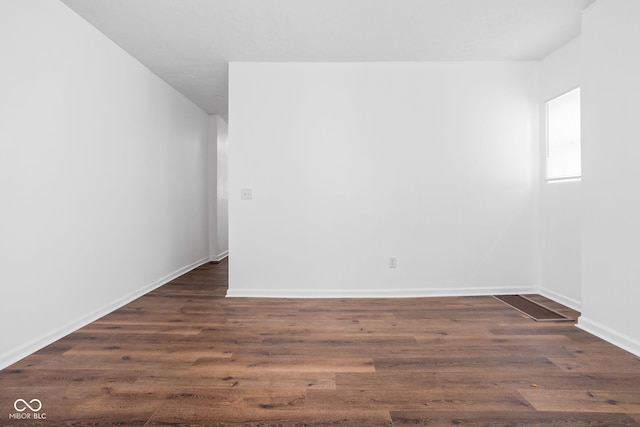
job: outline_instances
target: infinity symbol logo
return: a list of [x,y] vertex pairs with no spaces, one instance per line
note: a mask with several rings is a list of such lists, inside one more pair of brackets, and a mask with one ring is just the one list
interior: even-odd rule
[[[41,401],[37,399],[33,399],[29,402],[28,403],[23,399],[17,399],[14,403],[14,407],[16,411],[21,412],[25,411],[28,407],[32,412],[37,412],[41,410],[42,406],[42,405]],[[20,403],[24,406],[19,407],[19,403]],[[32,407],[31,404],[35,404]]]

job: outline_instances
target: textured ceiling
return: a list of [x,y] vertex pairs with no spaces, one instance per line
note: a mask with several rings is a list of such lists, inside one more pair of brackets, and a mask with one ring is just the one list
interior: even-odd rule
[[61,0],[155,73],[209,113],[227,117],[228,61],[367,61],[536,60],[580,34],[581,10],[595,0]]

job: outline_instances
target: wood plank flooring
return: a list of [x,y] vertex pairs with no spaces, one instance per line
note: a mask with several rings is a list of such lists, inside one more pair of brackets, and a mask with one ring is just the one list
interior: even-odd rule
[[[0,426],[109,426],[353,426],[494,425],[613,426],[640,425],[640,359],[576,328],[571,322],[535,322],[492,297],[388,299],[281,299],[223,298],[227,289],[227,264],[206,264],[72,334],[0,372]],[[14,401],[40,399],[46,420],[15,419]],[[571,311],[556,304],[552,309]]]

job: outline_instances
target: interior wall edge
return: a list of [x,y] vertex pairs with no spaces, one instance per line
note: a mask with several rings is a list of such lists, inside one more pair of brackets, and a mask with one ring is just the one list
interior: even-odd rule
[[578,320],[577,327],[616,346],[637,356],[640,357],[640,342],[626,335],[622,334],[607,327],[582,315]]
[[54,330],[19,347],[5,354],[0,354],[0,369],[4,369],[24,358],[36,352],[75,331],[101,318],[146,294],[164,285],[178,277],[208,262],[209,258],[204,258],[178,269],[171,273],[141,288],[137,291],[132,293],[104,306],[101,308],[83,317]]

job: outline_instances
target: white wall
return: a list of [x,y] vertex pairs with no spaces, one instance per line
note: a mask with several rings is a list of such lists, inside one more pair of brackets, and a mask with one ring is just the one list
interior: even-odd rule
[[640,36],[640,3],[636,0],[610,0],[596,2],[585,11],[583,17],[582,48],[583,61],[582,70],[583,203],[582,270],[582,316],[579,321],[579,326],[640,356],[640,311],[638,311],[640,266],[639,257],[640,227],[640,178],[638,174],[640,154],[640,78],[640,52],[637,47]]
[[0,4],[0,50],[3,64],[0,70],[0,302],[0,367],[4,366],[207,260],[207,114],[175,91],[60,2],[44,0],[3,0]]
[[[230,63],[230,139],[229,167],[230,209],[230,296],[384,296],[454,294],[482,294],[533,289],[534,195],[532,157],[538,149],[538,63],[451,63]],[[253,189],[253,200],[240,200],[241,188]],[[398,268],[388,269],[388,257],[397,256]]]
[[209,126],[208,165],[209,165],[208,174],[208,217],[209,261],[218,261],[219,248],[218,239],[218,219],[217,196],[218,192],[217,185],[217,180],[218,168],[217,164],[218,154],[218,116],[212,115],[208,118]]
[[218,247],[217,260],[221,260],[228,255],[229,246],[228,215],[228,147],[229,143],[228,138],[228,124],[221,117],[217,117],[217,157],[216,161],[217,167],[217,174],[216,185],[217,191],[216,195],[217,223],[217,245]]
[[546,173],[545,165],[546,149],[544,114],[545,114],[545,102],[580,86],[581,66],[580,52],[581,52],[580,38],[577,38],[547,56],[540,63],[540,75],[541,153],[540,173],[541,253],[541,293],[575,309],[580,310],[581,299],[581,181],[570,181],[547,183],[545,179]]
[[209,116],[209,133],[211,137],[209,144],[209,260],[214,261],[220,261],[228,255],[228,167],[227,163],[228,141],[228,125],[220,116]]

